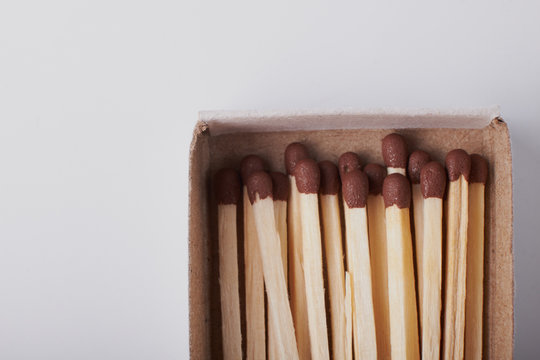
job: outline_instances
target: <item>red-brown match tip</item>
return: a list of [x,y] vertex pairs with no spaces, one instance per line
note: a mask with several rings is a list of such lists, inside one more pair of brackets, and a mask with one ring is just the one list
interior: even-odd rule
[[231,204],[238,204],[241,198],[241,184],[239,176],[237,171],[233,169],[229,168],[225,168],[218,171],[215,175],[214,180],[214,184],[215,192],[218,204],[228,205]]
[[318,193],[320,185],[320,171],[317,163],[312,159],[307,158],[299,161],[294,168],[293,175],[296,181],[296,185],[300,193],[309,194]]
[[410,183],[406,177],[398,173],[394,173],[387,176],[383,183],[383,192],[382,190],[385,206],[386,207],[390,207],[394,205],[401,209],[410,207],[411,195]]
[[471,161],[470,183],[481,183],[485,184],[487,180],[488,172],[488,166],[487,162],[484,157],[478,154],[473,154],[470,157]]
[[351,152],[347,152],[342,154],[339,158],[338,162],[339,172],[340,176],[342,177],[347,173],[354,170],[361,170],[361,162],[359,157],[357,153]]
[[288,177],[284,174],[280,172],[271,172],[270,175],[272,179],[273,191],[273,198],[276,202],[276,200],[287,201],[289,196],[290,184]]
[[420,174],[422,167],[431,161],[431,157],[427,152],[420,150],[416,150],[410,154],[408,164],[408,175],[411,183],[416,184],[420,184]]
[[288,145],[285,151],[285,163],[286,169],[288,174],[293,174],[294,169],[298,162],[303,159],[309,158],[309,154],[307,148],[301,143],[296,142]]
[[240,164],[240,171],[243,183],[246,185],[249,177],[252,173],[265,170],[265,165],[264,160],[260,157],[256,155],[251,154],[244,157]]
[[454,181],[458,179],[462,174],[468,182],[469,179],[470,172],[471,168],[471,160],[469,155],[464,150],[460,149],[454,149],[447,154],[445,162],[446,163],[446,167],[450,181]]
[[256,194],[260,194],[259,195],[260,200],[264,199],[268,197],[272,198],[273,189],[271,176],[265,171],[256,171],[249,176],[247,180],[247,187],[248,195],[251,205],[255,202],[256,198]]
[[406,143],[402,136],[396,133],[392,133],[383,138],[382,143],[382,154],[385,165],[388,167],[405,169],[407,166],[407,158],[408,156]]
[[322,195],[335,195],[339,192],[340,182],[339,177],[338,170],[335,164],[329,161],[322,161],[318,163],[320,171],[320,191]]
[[444,196],[446,184],[446,172],[443,166],[439,162],[433,161],[428,163],[422,167],[420,175],[421,191],[424,198],[438,198],[442,199]]
[[366,174],[360,170],[356,169],[348,172],[342,176],[342,190],[343,198],[345,202],[349,208],[362,208],[366,206],[367,198],[369,190],[369,183],[368,178]]
[[367,164],[364,168],[364,172],[367,176],[369,183],[369,193],[373,195],[377,195],[382,193],[382,188],[384,179],[387,174],[387,170],[385,167],[378,164]]

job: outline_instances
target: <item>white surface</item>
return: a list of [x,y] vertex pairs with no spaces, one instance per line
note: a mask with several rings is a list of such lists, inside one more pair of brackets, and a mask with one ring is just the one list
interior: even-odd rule
[[540,6],[532,1],[373,2],[283,3],[183,1],[3,1],[0,10],[0,359],[182,359],[187,357],[187,151],[198,110],[374,108],[384,106],[404,108],[455,108],[498,104],[511,129],[514,158],[516,291],[516,359],[537,358],[540,294],[538,220],[540,161],[540,99]]

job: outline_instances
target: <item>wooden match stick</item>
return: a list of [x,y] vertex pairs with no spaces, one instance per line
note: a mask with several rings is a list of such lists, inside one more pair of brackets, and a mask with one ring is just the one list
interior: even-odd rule
[[463,359],[464,351],[465,310],[466,280],[467,229],[468,223],[468,183],[471,165],[470,156],[463,150],[457,149],[449,152],[446,157],[446,168],[448,172],[449,184],[447,197],[446,226],[445,290],[444,305],[443,359]]
[[402,136],[396,133],[392,133],[383,138],[382,143],[382,153],[385,164],[387,168],[388,175],[395,173],[406,175],[407,159],[407,147],[405,142]]
[[318,193],[320,185],[320,171],[316,162],[311,159],[303,159],[297,163],[293,171],[299,193],[299,205],[302,233],[302,255],[304,270],[304,278],[306,293],[307,310],[312,359],[329,359],[329,351],[327,335],[326,313],[323,274],[322,267],[322,250],[318,203]]
[[418,281],[422,277],[423,287],[419,287],[419,296],[422,300],[420,309],[423,313],[421,317],[423,325],[421,333],[422,353],[422,359],[426,360],[439,359],[440,353],[440,334],[442,270],[442,245],[443,229],[442,225],[443,211],[443,200],[446,184],[446,172],[442,165],[437,162],[430,162],[422,167],[420,175],[420,185],[423,198],[423,242],[421,258],[423,262],[421,267],[422,271],[418,276]]
[[[281,250],[281,261],[282,261],[286,284],[288,283],[287,278],[287,202],[289,195],[289,186],[290,186],[288,178],[285,174],[278,172],[271,172],[270,175],[272,179],[273,191],[274,209],[275,221],[280,240]],[[278,346],[275,333],[280,329],[274,329],[272,322],[268,322],[268,357],[270,360],[279,359],[278,352]],[[272,308],[268,307],[269,317],[272,317]]]
[[344,205],[347,258],[348,270],[352,279],[353,328],[354,349],[355,359],[377,359],[377,346],[372,291],[372,282],[367,213],[366,208],[369,184],[366,174],[359,170],[352,170],[342,176],[342,190]]
[[345,348],[346,350],[344,359],[349,360],[353,360],[353,351],[352,328],[353,319],[352,310],[352,288],[350,275],[347,271],[345,274],[345,303],[346,325]]
[[412,245],[410,226],[409,209],[411,197],[409,180],[397,172],[386,177],[383,184],[383,194],[386,210],[386,226],[388,259],[388,286],[390,325],[391,359],[419,359],[419,348],[413,262]]
[[306,292],[304,280],[304,271],[302,261],[302,230],[299,206],[299,193],[293,171],[297,163],[301,160],[309,157],[308,152],[304,145],[297,143],[290,143],[285,150],[285,166],[289,175],[290,189],[288,209],[288,227],[289,269],[288,273],[289,277],[289,287],[291,303],[291,307],[296,333],[298,348],[300,359],[305,360],[311,359],[311,348],[310,344],[308,320],[306,297]]
[[344,359],[346,356],[346,334],[345,301],[345,279],[343,257],[340,213],[339,196],[340,181],[337,167],[331,161],[321,161],[319,165],[321,175],[320,198],[321,215],[322,220],[327,266],[327,270],[330,304],[330,311],[332,342],[332,357],[335,359]]
[[269,320],[271,324],[271,328],[275,330],[273,334],[275,342],[276,359],[299,359],[294,332],[294,327],[289,302],[286,282],[281,257],[281,244],[275,221],[274,208],[274,202],[272,198],[272,180],[269,174],[263,171],[259,171],[251,174],[248,179],[247,185],[249,198],[253,210],[259,248],[264,256],[261,257],[269,309]]
[[241,162],[241,174],[244,185],[243,190],[244,239],[244,250],[245,272],[246,319],[247,359],[266,359],[266,337],[265,314],[264,283],[261,255],[259,248],[252,206],[249,200],[247,188],[247,180],[251,174],[264,169],[264,163],[262,159],[255,155],[247,155]]
[[416,150],[410,154],[408,165],[408,175],[412,185],[412,200],[414,231],[414,237],[416,260],[417,288],[418,309],[419,317],[419,324],[420,334],[422,334],[422,318],[423,314],[422,307],[422,303],[423,299],[422,294],[423,277],[422,266],[423,262],[422,259],[423,249],[424,213],[423,209],[424,201],[420,185],[420,174],[422,167],[430,161],[430,155],[424,151],[420,150]]
[[238,173],[231,169],[222,169],[215,176],[216,195],[218,204],[219,272],[220,282],[223,349],[224,359],[229,360],[242,359],[242,343],[240,309],[238,274],[237,241],[237,224],[236,220],[237,208],[241,195],[241,185]]
[[361,162],[359,157],[356,153],[352,152],[346,152],[341,155],[338,160],[339,175],[342,177],[347,173],[354,170],[361,170]]
[[375,321],[377,345],[377,352],[380,359],[390,359],[391,354],[390,341],[390,333],[388,299],[388,277],[387,246],[385,222],[385,208],[382,193],[382,185],[387,173],[386,168],[377,164],[369,164],[364,167],[364,173],[367,175],[369,183],[369,194],[367,200],[368,224],[371,261],[373,289],[373,298]]
[[481,156],[477,154],[471,154],[471,167],[469,189],[469,210],[468,235],[466,292],[466,307],[465,312],[466,316],[465,327],[465,359],[482,359],[482,325],[483,303],[483,281],[484,259],[484,228],[485,184],[487,179],[488,169],[486,160]]

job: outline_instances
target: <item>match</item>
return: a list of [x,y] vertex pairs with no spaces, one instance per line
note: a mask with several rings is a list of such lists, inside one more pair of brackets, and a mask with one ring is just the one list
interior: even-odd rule
[[384,162],[387,167],[387,171],[388,175],[395,173],[398,173],[406,176],[407,158],[407,146],[402,136],[396,133],[392,133],[383,138],[382,143],[382,153]]
[[237,224],[236,220],[237,208],[241,194],[241,185],[238,173],[231,169],[222,169],[215,176],[216,197],[218,204],[218,235],[219,257],[219,277],[221,300],[222,334],[223,340],[223,355],[225,360],[242,359],[242,341],[238,273],[237,242]]
[[352,282],[353,328],[354,349],[355,359],[377,359],[377,346],[372,291],[372,282],[368,225],[366,206],[368,194],[368,179],[365,173],[359,170],[353,170],[346,173],[342,178],[342,192],[344,203],[346,238],[347,263]]
[[346,323],[345,350],[345,355],[344,359],[349,360],[353,360],[353,350],[352,327],[353,318],[352,311],[352,288],[350,276],[347,271],[345,274],[345,305]]
[[446,157],[446,167],[448,174],[449,181],[446,207],[446,228],[445,287],[443,345],[443,359],[463,359],[464,351],[465,309],[467,258],[468,195],[469,178],[471,166],[471,160],[468,154],[462,149],[456,149],[449,152]]
[[354,170],[361,170],[361,162],[359,157],[356,153],[352,152],[346,152],[341,155],[338,160],[339,175],[342,177],[347,173]]
[[386,224],[388,272],[388,289],[390,324],[391,359],[419,359],[419,351],[415,286],[409,212],[411,197],[410,184],[406,177],[399,173],[393,173],[385,178],[382,191],[386,210]]

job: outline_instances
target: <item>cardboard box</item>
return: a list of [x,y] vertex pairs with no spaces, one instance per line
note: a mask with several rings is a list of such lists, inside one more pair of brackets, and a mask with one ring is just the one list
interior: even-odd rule
[[[498,109],[486,109],[476,111],[447,112],[421,111],[399,111],[267,113],[204,112],[200,114],[200,121],[196,124],[190,151],[189,249],[190,353],[193,359],[221,358],[221,323],[217,244],[217,208],[211,186],[211,177],[221,167],[238,167],[243,156],[253,153],[262,156],[274,170],[284,171],[283,154],[288,143],[299,141],[306,145],[315,159],[336,161],[344,151],[357,151],[364,163],[375,162],[382,164],[381,139],[389,133],[396,131],[405,137],[410,149],[418,148],[427,151],[437,160],[443,163],[447,151],[460,147],[471,153],[481,153],[489,161],[489,175],[486,187],[486,227],[484,293],[484,359],[511,359],[513,354],[513,249],[512,164],[509,134],[506,123],[500,118]],[[243,263],[239,270],[243,277]]]

